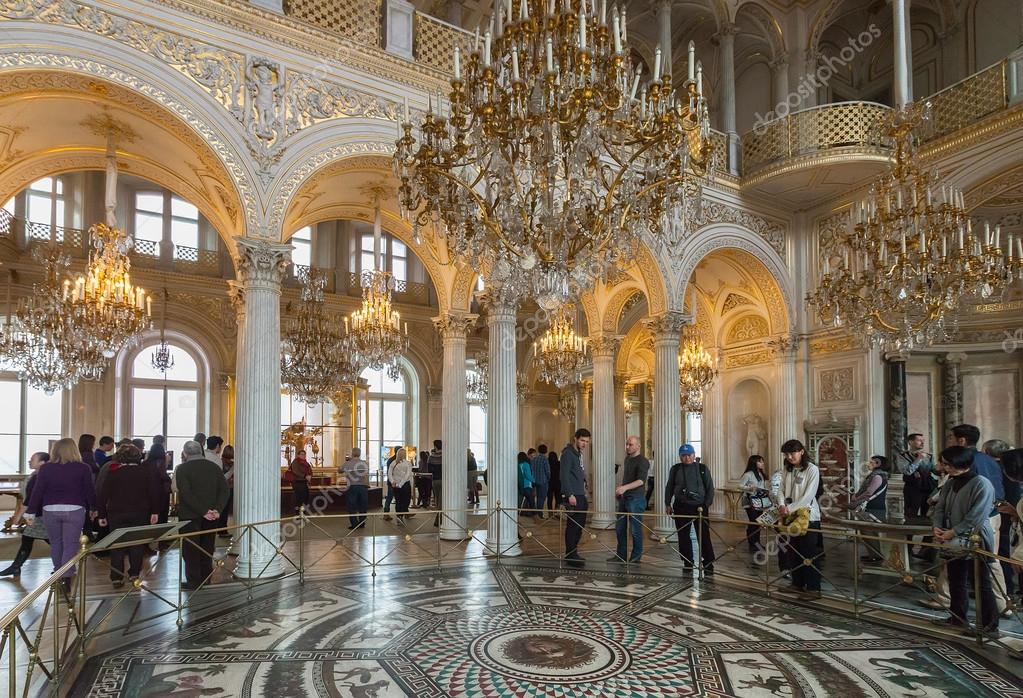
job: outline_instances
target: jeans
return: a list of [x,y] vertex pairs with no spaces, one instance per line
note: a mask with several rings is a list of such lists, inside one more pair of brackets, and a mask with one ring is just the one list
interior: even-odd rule
[[[185,570],[185,580],[188,586],[195,588],[209,580],[213,570],[213,556],[215,549],[215,533],[203,533],[181,539],[181,553]],[[182,529],[181,533],[194,533],[198,531],[208,531],[218,527],[218,520],[209,521],[203,518],[189,520],[188,524]]]
[[[43,522],[46,527],[51,547],[51,557],[55,571],[74,557],[80,551],[80,544],[79,539],[82,533],[86,517],[84,506],[70,511],[44,511]],[[74,576],[75,569],[71,568],[64,575],[65,579]]]
[[[616,530],[617,544],[616,556],[622,560],[629,559],[634,562],[640,561],[643,551],[643,534],[642,519],[638,515],[646,510],[646,502],[643,496],[621,497],[617,504]],[[631,527],[631,533],[633,550],[631,558],[627,558],[627,527]]]
[[[532,485],[520,489],[520,496],[519,503],[521,509],[531,510],[536,508],[536,504],[534,500],[533,489]],[[522,511],[519,513],[523,516],[532,517],[536,515],[536,512],[532,511]]]
[[543,510],[547,498],[549,486],[548,484],[544,484],[534,483],[534,498],[535,508]]
[[[806,591],[820,591],[821,577],[820,569],[822,562],[820,556],[820,542],[821,537],[819,521],[809,522],[809,530],[804,536],[795,536],[790,539],[790,557],[792,585]],[[811,560],[811,565],[804,565],[802,560]]]
[[383,510],[386,514],[390,512],[390,507],[392,502],[395,498],[394,490],[390,482],[388,480],[387,485],[386,495],[383,506]]
[[682,505],[674,506],[675,520],[680,556],[686,566],[694,566],[691,532],[692,526],[696,524],[701,559],[703,568],[712,568],[715,558],[706,511],[701,516],[697,516],[698,505]]
[[585,527],[587,518],[587,499],[585,495],[575,495],[576,505],[572,506],[566,501],[567,519],[565,527],[565,559],[579,559],[578,550],[578,545]]
[[347,510],[349,514],[350,527],[353,528],[365,525],[366,517],[359,514],[365,514],[368,508],[368,487],[365,485],[351,485],[345,491],[345,497]]

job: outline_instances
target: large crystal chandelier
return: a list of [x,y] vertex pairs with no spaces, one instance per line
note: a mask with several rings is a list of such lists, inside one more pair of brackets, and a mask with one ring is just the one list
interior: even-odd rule
[[557,406],[553,414],[560,415],[570,422],[574,421],[576,414],[576,398],[570,391],[562,391],[559,395]]
[[0,348],[0,355],[18,371],[19,377],[47,394],[69,387],[84,379],[99,379],[106,360],[78,329],[68,306],[66,270],[70,263],[69,258],[55,244],[33,250],[33,255],[44,273],[43,281],[33,286],[31,295],[20,300],[17,309],[12,311],[10,297],[10,279],[7,292],[7,316]]
[[297,315],[284,326],[282,334],[281,382],[290,393],[308,404],[326,402],[345,385],[352,385],[357,381],[362,368],[353,338],[341,329],[340,318],[330,317],[325,313],[324,298],[325,277],[312,267],[303,281]]
[[382,224],[381,216],[380,191],[377,190],[375,198],[374,242],[374,256],[375,268],[371,271],[363,271],[361,278],[363,300],[361,307],[350,315],[351,327],[345,319],[346,334],[350,334],[356,351],[364,364],[375,370],[386,369],[389,377],[396,381],[400,375],[399,357],[408,350],[407,322],[403,327],[398,311],[392,308],[391,295],[396,286],[395,278],[388,272],[382,270],[381,259]]
[[108,136],[105,205],[107,222],[94,224],[89,230],[91,248],[86,274],[78,276],[73,283],[67,282],[65,290],[74,325],[90,346],[107,358],[112,357],[124,347],[137,343],[151,323],[151,299],[143,289],[134,285],[131,279],[129,253],[134,243],[133,238],[117,226],[116,215],[117,169],[112,131]]
[[693,326],[688,326],[683,337],[679,358],[679,374],[681,407],[683,412],[702,412],[704,408],[704,393],[713,384],[718,372],[712,357],[703,345],[698,333]]
[[873,185],[866,199],[853,205],[847,229],[837,233],[833,253],[836,264],[825,258],[819,288],[806,298],[824,324],[844,326],[884,350],[909,351],[944,339],[954,329],[958,310],[969,299],[986,299],[1002,294],[1014,278],[1023,277],[1023,247],[1018,239],[1003,241],[999,229],[985,228],[983,236],[975,235],[960,189],[941,183],[935,173],[924,168],[919,161],[916,129],[928,119],[929,103],[913,103],[892,113],[885,125],[895,147],[894,167]]
[[489,385],[489,361],[486,352],[478,352],[475,357],[475,369],[467,374],[466,386],[467,396],[467,401],[480,404],[485,409],[487,404]]
[[399,124],[395,163],[401,208],[417,230],[429,226],[445,239],[452,256],[464,259],[483,273],[488,282],[532,292],[542,307],[552,310],[597,278],[633,259],[643,233],[670,237],[701,197],[696,181],[706,176],[711,148],[709,121],[693,44],[689,48],[688,80],[677,94],[656,50],[653,74],[645,81],[628,45],[625,10],[589,0],[498,0],[491,30],[479,37],[466,58],[456,46],[450,94],[433,98],[416,136],[406,103],[404,123]]
[[587,360],[588,348],[586,340],[577,336],[572,326],[572,304],[563,308],[553,317],[550,327],[534,344],[534,360],[536,364],[539,379],[545,383],[552,384],[559,388],[578,381],[579,372]]

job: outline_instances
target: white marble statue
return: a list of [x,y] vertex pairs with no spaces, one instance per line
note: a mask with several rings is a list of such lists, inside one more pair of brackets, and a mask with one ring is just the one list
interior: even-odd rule
[[745,443],[747,457],[758,454],[762,455],[762,448],[765,444],[766,435],[766,431],[764,427],[764,421],[759,415],[751,413],[743,418],[743,422],[747,428],[746,442]]

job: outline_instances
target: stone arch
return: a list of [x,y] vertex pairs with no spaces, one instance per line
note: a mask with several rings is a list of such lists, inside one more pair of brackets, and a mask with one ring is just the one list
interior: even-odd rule
[[788,333],[792,328],[798,313],[793,304],[793,289],[792,282],[784,262],[775,250],[759,235],[743,227],[728,223],[709,225],[699,231],[691,244],[686,247],[678,264],[678,274],[676,278],[683,292],[688,284],[698,263],[714,251],[725,249],[732,249],[744,255],[749,265],[748,269],[763,290],[768,307],[772,333]]
[[769,60],[774,60],[787,56],[784,34],[781,27],[774,15],[765,7],[755,0],[753,0],[739,6],[735,14],[735,19],[737,23],[746,15],[764,30],[762,38],[766,41],[771,48],[772,54]]
[[615,334],[619,331],[619,325],[623,311],[632,298],[637,295],[645,295],[643,290],[638,284],[627,282],[613,287],[611,298],[606,304],[600,326],[604,333]]
[[230,229],[220,231],[232,250],[230,239],[237,235],[257,235],[261,230],[262,208],[254,164],[248,154],[241,128],[223,127],[232,122],[231,113],[187,74],[186,65],[178,70],[152,55],[139,51],[125,51],[124,46],[116,41],[86,33],[59,31],[48,25],[29,23],[4,23],[8,49],[0,51],[0,76],[25,71],[42,71],[88,78],[99,84],[117,85],[153,107],[150,113],[174,120],[202,142],[228,176],[228,181],[223,183],[225,206],[236,210],[236,224]]

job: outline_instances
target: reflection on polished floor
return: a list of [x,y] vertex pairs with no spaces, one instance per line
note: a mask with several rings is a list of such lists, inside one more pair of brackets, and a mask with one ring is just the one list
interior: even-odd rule
[[1020,679],[961,645],[772,599],[722,582],[686,580],[674,574],[656,574],[653,565],[630,571],[592,563],[585,568],[568,570],[527,561],[504,561],[499,565],[483,562],[423,570],[381,569],[375,577],[365,571],[301,584],[294,578],[254,589],[252,600],[216,588],[219,603],[192,610],[180,631],[170,622],[129,630],[91,657],[70,693],[74,696],[213,696],[254,698],[258,696],[311,696],[364,698],[390,696],[656,696],[675,695],[804,696],[1020,696]]

